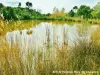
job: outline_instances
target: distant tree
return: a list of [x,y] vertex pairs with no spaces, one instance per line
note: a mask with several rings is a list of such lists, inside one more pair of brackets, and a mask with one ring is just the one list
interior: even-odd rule
[[59,14],[59,10],[60,9],[56,8],[55,13],[58,14]]
[[49,16],[52,14],[48,13],[45,15]]
[[99,18],[100,20],[100,2],[98,2],[96,6],[94,6],[93,10],[91,14],[92,14],[93,18]]
[[29,3],[29,7],[32,7],[33,6],[31,2]]
[[18,7],[21,7],[21,3],[20,1]]
[[75,13],[72,9],[68,14],[70,17],[74,17]]
[[53,14],[59,14],[59,9],[55,7],[53,9]]
[[[37,16],[39,18],[44,17],[45,17],[45,16],[41,14],[40,10],[38,11],[35,10],[37,9],[31,9],[23,8],[15,7],[7,6],[5,7],[0,7],[0,13],[3,13],[5,20],[10,20],[11,19],[18,20],[18,19],[22,20],[25,19],[23,20],[28,19],[37,19]],[[32,3],[30,2],[31,3],[27,3],[28,7],[32,7]],[[21,3],[19,3],[19,6],[21,6]],[[3,6],[2,3],[1,6]],[[48,15],[49,15],[49,14],[48,13]]]
[[66,13],[65,12],[65,8],[62,8],[61,11],[62,14]]
[[90,18],[91,16],[92,9],[90,9],[90,7],[85,5],[81,5],[77,12],[77,13],[79,16],[83,16],[83,18]]
[[26,2],[26,6],[29,7],[29,2]]
[[4,7],[4,6],[1,2],[0,4],[0,8]]
[[53,10],[53,15],[56,11],[56,7],[54,7]]
[[76,11],[74,12],[77,12],[78,8],[79,7],[75,6],[72,8]]
[[78,9],[78,7],[76,6],[74,6],[73,9]]
[[26,2],[26,6],[29,8],[33,6],[31,2]]

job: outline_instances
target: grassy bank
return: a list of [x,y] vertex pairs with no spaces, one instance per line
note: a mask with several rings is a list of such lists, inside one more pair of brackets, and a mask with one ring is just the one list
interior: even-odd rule
[[5,35],[7,31],[8,33],[8,31],[11,32],[9,31],[19,30],[28,29],[37,25],[41,23],[41,22],[45,22],[57,24],[64,24],[66,23],[71,24],[75,24],[73,23],[77,24],[81,23],[79,24],[90,25],[95,25],[93,24],[98,25],[100,25],[100,20],[96,19],[98,20],[94,19],[87,19],[89,20],[79,18],[65,17],[55,18],[57,17],[47,17],[47,19],[46,20],[42,19],[36,20],[10,20],[0,21],[0,35]]
[[[72,17],[62,16],[50,17],[52,16],[48,17],[42,20],[48,20],[57,21],[57,20],[60,21],[73,22],[83,23],[84,22],[82,21],[87,22],[91,24],[99,24],[100,26],[100,19],[85,19],[77,17]],[[39,19],[41,20],[43,19]]]
[[[41,23],[41,21],[39,20],[33,20],[35,21],[31,20],[14,20],[16,21],[12,20],[7,21],[9,20],[7,20],[3,22],[3,23],[4,24],[0,23],[0,35],[4,35],[8,32],[14,31],[15,30],[19,30],[28,29],[37,25]],[[2,21],[1,20],[1,22],[2,22]]]

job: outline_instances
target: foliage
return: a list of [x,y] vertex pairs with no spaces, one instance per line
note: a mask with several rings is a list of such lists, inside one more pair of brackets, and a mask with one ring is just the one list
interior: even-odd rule
[[90,18],[91,16],[92,9],[90,9],[90,7],[85,5],[81,5],[77,12],[77,13],[79,16],[83,16],[83,18]]
[[93,9],[93,10],[92,14],[93,18],[99,18],[100,20],[100,2],[98,2],[98,3]]
[[53,13],[51,14],[52,13],[43,14],[42,15],[41,10],[35,9],[30,8],[34,5],[32,3],[28,1],[27,3],[26,1],[26,8],[21,7],[21,3],[19,1],[18,7],[14,7],[6,6],[8,7],[4,6],[1,2],[0,5],[0,12],[3,12],[4,16],[5,19],[10,20],[12,19],[17,20],[58,20],[58,19],[62,20],[66,20],[66,16],[67,18],[70,17],[74,17],[72,18],[76,17],[74,18],[80,18],[80,17],[85,19],[89,18],[90,20],[91,18],[98,19],[96,18],[100,19],[100,2],[98,2],[98,3],[92,10],[89,6],[83,5],[79,6],[81,7],[75,6],[71,9],[72,10],[67,13],[65,12],[65,8],[62,8],[61,10],[56,7],[53,8]]
[[5,6],[1,3],[0,4],[0,8],[3,7]]
[[70,17],[74,17],[75,13],[72,9],[68,14]]
[[32,7],[32,3],[30,2],[26,2],[26,6],[28,6],[28,8]]
[[[7,7],[2,7],[2,8],[0,8],[1,11],[3,11],[3,15],[4,15],[5,21],[7,19],[7,20],[14,19],[14,20],[19,20],[19,19],[22,20],[23,19],[23,20],[28,20],[28,19],[37,19],[39,17],[40,18],[42,15],[40,12],[36,11],[35,9],[21,8],[20,6],[22,5],[19,3],[19,7],[9,7],[8,5]],[[20,8],[19,8],[20,7]]]
[[56,17],[57,16],[65,16],[65,8],[62,8],[60,11],[58,8],[54,7],[53,10],[52,16]]
[[78,7],[76,6],[74,6],[73,9],[78,9]]

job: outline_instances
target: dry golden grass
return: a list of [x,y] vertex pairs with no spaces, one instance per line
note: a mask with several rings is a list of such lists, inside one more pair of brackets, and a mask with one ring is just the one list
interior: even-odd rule
[[[12,75],[13,73],[14,75],[23,75],[21,74],[23,72],[24,73],[22,68],[23,67],[23,64],[22,64],[22,59],[21,59],[20,51],[19,51],[19,48],[16,46],[13,45],[13,46],[11,46],[11,49],[5,40],[5,39],[2,38],[2,39],[0,39],[0,45],[1,47],[0,47],[0,73],[1,75]],[[1,37],[0,37],[1,38]]]
[[[0,37],[0,75],[34,75],[34,71],[31,70],[33,70],[31,65],[33,65],[30,59],[31,58],[32,60],[32,56],[31,55],[31,54],[28,53],[29,55],[27,55],[25,60],[23,59],[23,55],[20,50],[18,46],[19,45],[13,45],[9,46],[9,45],[4,38],[5,37]],[[31,57],[29,57],[29,56],[31,56]]]
[[[29,50],[27,56],[26,54],[25,61],[22,56],[23,56],[19,48],[18,49],[18,45],[12,45],[10,48],[9,45],[4,38],[5,37],[0,37],[0,75],[13,75],[11,74],[16,75],[66,75],[64,74],[53,74],[53,71],[99,71],[100,67],[100,59],[99,61],[100,55],[100,46],[96,45],[93,42],[89,43],[85,42],[87,41],[80,41],[80,44],[79,44],[74,47],[70,49],[66,46],[68,45],[64,45],[62,46],[64,47],[60,48],[56,45],[55,44],[56,48],[55,48],[56,50],[56,57],[48,58],[47,60],[46,56],[47,57],[46,55],[43,59],[43,53],[39,52],[38,51],[37,57],[34,61],[33,58],[34,56],[35,58],[35,54],[32,53],[31,50]],[[73,74],[76,75],[95,75],[93,74]],[[49,52],[48,47],[47,46],[47,52]],[[35,66],[35,69],[33,69],[33,66]],[[34,62],[35,60],[35,65],[33,64]],[[67,74],[70,75],[74,75],[72,74]]]
[[32,21],[23,20],[25,21],[17,20],[19,21],[8,20],[10,21],[7,20],[3,22],[1,20],[0,23],[1,21],[0,26],[0,35],[4,35],[8,32],[15,31],[13,30],[18,30],[29,29],[30,27],[34,27],[36,25],[40,23],[40,21],[36,21],[38,20],[34,21],[30,20]]

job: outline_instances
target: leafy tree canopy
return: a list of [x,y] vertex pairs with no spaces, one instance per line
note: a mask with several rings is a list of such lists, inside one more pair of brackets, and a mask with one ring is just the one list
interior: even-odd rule
[[75,13],[72,9],[68,14],[69,16],[74,17]]
[[79,16],[83,16],[83,18],[90,18],[91,16],[92,9],[88,6],[84,5],[81,5],[77,12],[77,13]]
[[99,18],[100,20],[100,2],[98,2],[98,3],[93,9],[93,10],[92,14],[93,18]]

